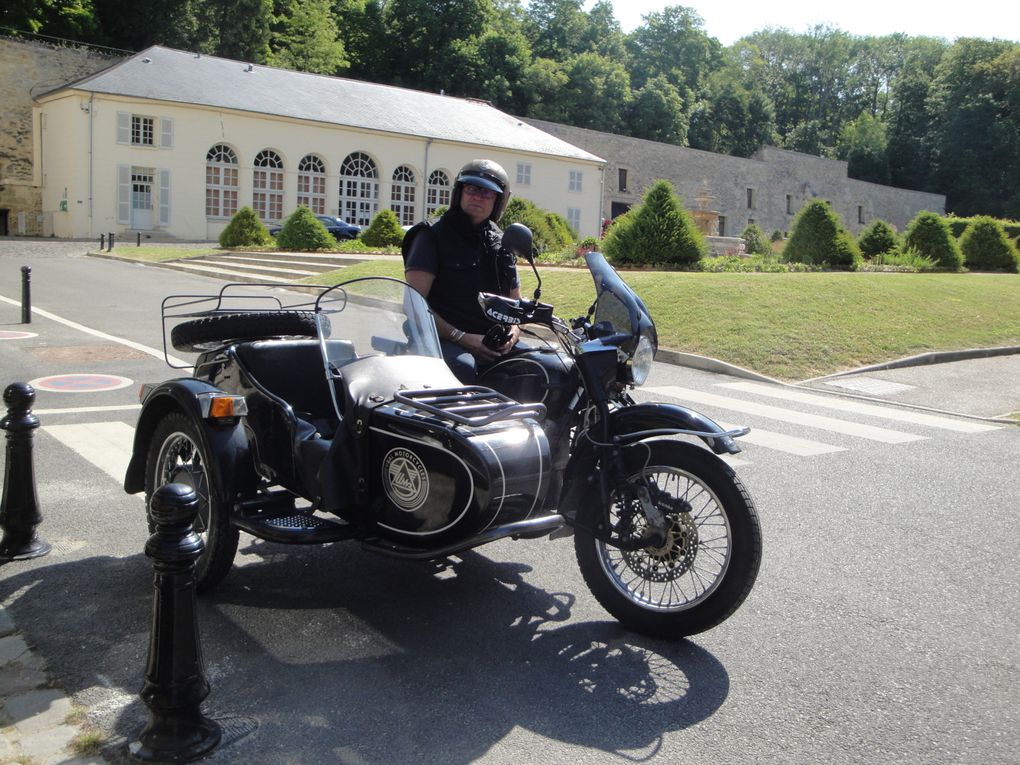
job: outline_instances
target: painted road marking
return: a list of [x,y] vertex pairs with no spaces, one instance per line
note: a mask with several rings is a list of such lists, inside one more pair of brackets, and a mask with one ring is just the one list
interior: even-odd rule
[[824,408],[914,424],[918,424],[963,433],[974,433],[1000,429],[994,425],[966,420],[959,420],[908,409],[880,406],[849,399],[808,393],[777,386],[750,382],[722,383],[718,387],[801,403]]
[[41,429],[52,436],[122,484],[124,479],[131,456],[134,436],[134,428],[122,422],[94,422],[90,423],[57,425],[44,425]]
[[755,415],[803,426],[821,429],[885,443],[895,444],[921,440],[925,440],[925,437],[893,430],[836,419],[719,395],[677,386],[665,386],[645,389],[646,393],[666,395],[683,401],[692,402]]
[[[814,456],[847,450],[845,448],[817,441],[779,433],[754,427],[749,433],[736,439],[738,444],[747,443],[799,456]],[[728,430],[738,427],[738,425],[720,422],[721,427]]]
[[25,339],[37,336],[37,333],[23,331],[5,330],[0,330],[0,340],[12,340]]
[[40,377],[28,382],[32,387],[42,391],[72,393],[80,393],[117,390],[132,385],[133,381],[128,378],[115,375],[77,373]]
[[93,406],[39,409],[32,409],[33,414],[49,416],[54,415],[109,412],[141,409],[141,404],[128,404],[122,405]]

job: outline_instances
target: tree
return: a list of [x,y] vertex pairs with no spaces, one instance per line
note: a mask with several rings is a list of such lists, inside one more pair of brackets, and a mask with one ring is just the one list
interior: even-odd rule
[[586,53],[574,57],[566,64],[567,88],[560,96],[568,123],[575,126],[607,132],[620,132],[624,123],[624,119],[631,95],[629,77],[623,66],[594,53]]
[[635,93],[626,122],[629,134],[635,137],[683,146],[687,144],[688,125],[683,102],[675,87],[664,77],[659,75],[645,83],[643,87]]
[[741,234],[741,238],[745,241],[745,252],[749,254],[767,255],[771,255],[773,252],[769,238],[761,228],[752,222],[744,230]]
[[856,242],[843,225],[839,217],[825,201],[815,200],[805,205],[798,213],[794,220],[790,236],[783,250],[783,256],[787,261],[819,265],[826,265],[831,268],[855,270],[860,264],[861,254]]
[[776,133],[774,111],[766,96],[759,90],[749,91],[733,78],[716,77],[710,86],[706,98],[691,117],[690,146],[703,150],[743,157],[749,157],[764,145],[778,145],[779,139]]
[[330,75],[335,75],[347,68],[348,63],[332,11],[330,0],[290,0],[276,17],[270,44],[272,52],[267,60],[271,65],[294,70]]
[[899,239],[894,228],[884,220],[876,219],[861,232],[858,238],[858,244],[863,256],[870,259],[878,255],[898,250]]
[[644,15],[644,24],[635,29],[628,39],[628,46],[633,62],[631,70],[635,85],[639,87],[658,75],[665,76],[682,94],[686,89],[698,95],[707,83],[709,75],[722,64],[722,49],[719,41],[707,35],[703,28],[703,20],[693,9],[677,5]]
[[708,255],[709,249],[706,241],[669,183],[659,179],[648,188],[640,204],[616,220],[608,230],[604,240],[604,252],[615,264],[660,265],[691,265]]
[[536,56],[558,60],[564,60],[572,56],[590,51],[589,20],[582,8],[582,0],[531,0],[527,5],[524,24],[524,31]]
[[936,263],[939,267],[953,271],[960,271],[963,265],[963,256],[957,241],[952,235],[948,222],[934,212],[921,211],[911,222],[905,235],[904,244],[905,249],[912,250]]
[[1001,222],[988,216],[980,216],[972,220],[960,241],[960,245],[967,267],[972,270],[991,271],[1002,270],[1015,273],[1020,269],[1020,253],[1008,238]]
[[206,0],[207,8],[218,33],[212,43],[215,55],[242,61],[265,63],[270,55],[269,45],[273,6],[272,0]]
[[361,80],[383,83],[392,82],[394,57],[389,56],[381,0],[333,0],[333,14],[338,24],[338,35],[350,64],[347,76]]
[[848,177],[885,185],[889,184],[890,178],[889,165],[886,157],[887,143],[885,129],[880,120],[867,112],[862,112],[855,120],[844,127],[840,142],[837,148],[837,157],[848,161]]

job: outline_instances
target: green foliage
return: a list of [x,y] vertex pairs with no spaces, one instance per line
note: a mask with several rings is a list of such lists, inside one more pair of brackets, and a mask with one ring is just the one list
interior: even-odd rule
[[219,245],[224,248],[235,248],[255,246],[268,246],[274,243],[273,238],[252,208],[246,206],[237,211],[219,236]]
[[757,224],[751,223],[744,230],[741,235],[745,243],[745,250],[748,254],[771,255],[773,251],[771,246],[771,242],[765,233]]
[[879,254],[895,251],[899,246],[899,239],[894,228],[884,220],[876,219],[861,232],[858,238],[858,244],[863,256],[870,259]]
[[828,204],[820,200],[814,200],[803,207],[794,219],[790,237],[783,250],[783,258],[790,262],[797,262],[818,265],[827,264],[829,268],[854,270],[860,265],[861,257],[860,250],[852,236],[844,227],[839,217]]
[[930,258],[941,268],[958,272],[963,266],[963,256],[958,243],[952,235],[947,220],[933,212],[923,211],[917,215],[909,225],[904,240],[905,247],[917,251],[920,255]]
[[574,240],[574,235],[570,230],[569,225],[562,216],[544,211],[529,200],[521,197],[512,197],[499,222],[503,229],[513,223],[522,223],[532,231],[534,244],[539,253],[562,248],[571,244]]
[[783,241],[785,237],[784,231],[778,230],[774,230],[770,236],[770,241],[774,243]]
[[692,216],[683,205],[668,182],[661,180],[652,184],[645,193],[641,203],[616,220],[606,233],[604,244],[605,255],[616,265],[649,265],[692,266],[708,255],[709,249],[704,237],[695,225]]
[[601,245],[601,241],[598,237],[588,236],[578,242],[577,249],[579,251],[600,251]]
[[302,71],[333,75],[341,72],[347,68],[348,63],[339,34],[336,17],[332,13],[331,0],[301,0],[284,6],[284,12],[275,17],[274,31],[270,44],[272,51],[267,62],[274,66]]
[[278,246],[285,250],[315,250],[334,249],[336,241],[323,225],[307,207],[301,205],[288,217],[276,238]]
[[920,254],[917,250],[909,248],[901,251],[895,250],[876,254],[861,270],[870,271],[893,272],[928,273],[937,270],[937,263],[930,258]]
[[367,245],[374,247],[399,246],[403,240],[404,232],[395,213],[389,209],[383,209],[374,217],[369,226],[360,236],[361,240]]
[[1008,238],[1001,222],[988,216],[973,218],[960,242],[960,247],[965,259],[966,266],[971,270],[988,271],[1006,271],[1016,273],[1020,268],[1020,253]]

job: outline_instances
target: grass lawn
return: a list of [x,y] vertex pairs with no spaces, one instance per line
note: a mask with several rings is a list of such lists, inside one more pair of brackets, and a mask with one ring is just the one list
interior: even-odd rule
[[[661,347],[710,356],[780,379],[794,381],[925,352],[1020,344],[1020,275],[861,273],[693,273],[634,271],[621,274],[647,304],[657,327]],[[554,304],[557,314],[566,318],[583,314],[595,295],[590,276],[586,270],[542,269],[542,300]],[[402,263],[396,258],[358,264],[314,281],[328,284],[370,274],[401,277]],[[524,294],[531,295],[535,280],[526,266],[520,269]]]

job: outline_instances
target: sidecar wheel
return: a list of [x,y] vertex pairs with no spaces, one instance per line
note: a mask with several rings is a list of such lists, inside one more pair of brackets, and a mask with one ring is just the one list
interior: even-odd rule
[[195,489],[199,499],[198,515],[193,528],[203,538],[204,550],[196,565],[196,589],[200,592],[209,591],[225,577],[231,568],[238,547],[239,531],[230,524],[229,512],[214,495],[209,480],[209,459],[192,420],[178,411],[165,416],[156,427],[147,458],[145,491],[147,517],[150,533],[155,530],[149,507],[152,496],[160,486],[174,482],[183,483]]
[[[660,547],[627,551],[607,544],[580,530],[575,533],[575,552],[584,580],[601,605],[629,629],[657,638],[678,638],[708,630],[728,618],[746,598],[757,576],[762,551],[760,525],[752,499],[732,469],[716,456],[693,444],[676,441],[653,441],[624,450],[630,482],[647,481],[654,503],[667,518],[667,541]],[[614,499],[609,509],[609,523],[623,539],[641,536],[647,524],[642,510]],[[603,510],[597,486],[579,505],[578,518],[583,524],[595,527]]]
[[228,341],[241,341],[284,336],[317,337],[316,313],[308,311],[257,311],[216,314],[181,323],[173,327],[170,337],[172,346],[177,350],[191,352],[209,350],[222,345]]

